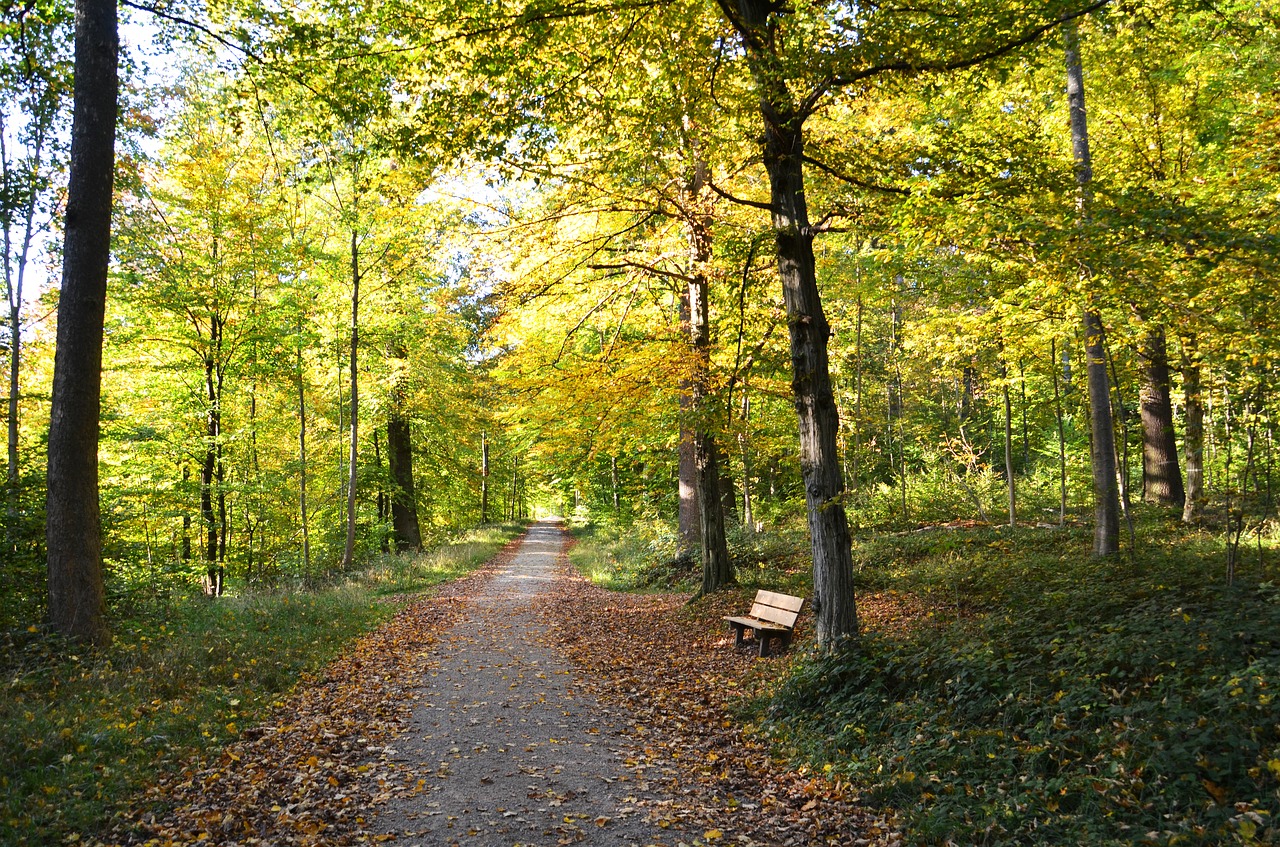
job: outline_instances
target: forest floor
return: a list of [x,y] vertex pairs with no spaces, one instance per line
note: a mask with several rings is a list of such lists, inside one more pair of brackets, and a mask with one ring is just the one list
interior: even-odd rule
[[245,731],[214,760],[194,763],[179,773],[161,777],[102,844],[353,844],[385,841],[412,845],[709,844],[778,845],[899,843],[891,820],[861,806],[848,784],[789,768],[744,731],[734,716],[739,702],[791,659],[759,660],[735,650],[719,618],[743,602],[733,591],[690,607],[682,594],[618,594],[596,587],[568,567],[563,554],[569,538],[557,524],[543,521],[480,571],[408,604],[390,623],[360,640],[319,677],[304,682],[271,721]]

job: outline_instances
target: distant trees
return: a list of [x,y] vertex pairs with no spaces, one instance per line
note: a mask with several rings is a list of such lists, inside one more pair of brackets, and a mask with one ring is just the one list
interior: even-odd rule
[[72,9],[60,1],[7,7],[0,32],[0,181],[0,222],[3,226],[4,280],[8,311],[5,346],[8,357],[6,540],[10,542],[19,522],[21,379],[24,298],[28,295],[27,272],[41,247],[40,237],[48,232],[55,216],[55,179],[66,154],[59,149],[59,135],[66,127],[71,90]]

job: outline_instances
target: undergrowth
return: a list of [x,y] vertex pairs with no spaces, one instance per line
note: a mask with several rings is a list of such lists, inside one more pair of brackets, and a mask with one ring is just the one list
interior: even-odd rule
[[809,658],[754,709],[762,731],[796,759],[854,782],[871,802],[902,809],[913,841],[936,844],[1161,844],[1280,843],[1274,819],[1280,810],[1280,708],[1275,699],[1280,680],[1280,593],[1266,568],[1255,568],[1231,587],[1223,584],[1223,551],[1211,540],[1153,522],[1142,527],[1145,543],[1131,559],[1092,560],[1085,531],[982,528],[880,537],[857,544],[863,588],[894,586],[931,599],[939,614],[909,632],[866,633],[856,654]]
[[4,693],[0,704],[0,844],[53,844],[102,828],[115,808],[140,789],[157,770],[175,768],[192,757],[213,756],[225,742],[266,716],[304,676],[324,666],[353,639],[377,626],[399,608],[387,597],[417,592],[470,572],[492,556],[522,528],[514,525],[481,529],[422,555],[384,557],[343,583],[311,591],[276,591],[210,599],[197,596],[170,597],[113,620],[114,642],[105,650],[77,652],[40,633],[38,627],[2,633]]
[[[1183,528],[1172,515],[1139,509],[1136,548],[1110,560],[1090,557],[1090,527],[1077,523],[1009,528],[970,521],[865,535],[853,540],[855,577],[860,594],[880,605],[905,597],[928,611],[884,630],[864,632],[858,653],[799,657],[788,676],[766,684],[769,693],[745,706],[741,717],[797,764],[852,783],[869,803],[899,809],[909,842],[942,845],[1280,844],[1280,581],[1272,539],[1247,553],[1232,585],[1226,585],[1222,536]],[[667,547],[655,546],[648,531],[588,531],[575,551],[575,563],[597,581],[614,588],[693,588],[698,569],[673,574]],[[807,535],[794,531],[731,535],[730,545],[739,584],[812,596]]]

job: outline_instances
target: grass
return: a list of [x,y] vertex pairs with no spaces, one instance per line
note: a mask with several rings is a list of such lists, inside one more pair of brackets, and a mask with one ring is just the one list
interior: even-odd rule
[[[858,590],[908,598],[932,614],[865,634],[858,653],[802,657],[739,717],[798,766],[826,772],[857,787],[869,802],[899,809],[911,843],[1009,845],[1280,844],[1280,568],[1273,540],[1264,540],[1263,561],[1254,546],[1232,586],[1225,583],[1225,553],[1220,535],[1187,531],[1167,515],[1142,511],[1134,555],[1100,561],[1091,557],[1089,528],[967,526],[864,535],[853,542]],[[736,537],[731,544],[740,582],[804,595],[812,592],[803,532]],[[607,573],[624,585],[653,570],[655,558],[627,562],[623,557],[635,541],[605,539]]]
[[675,535],[664,525],[638,523],[628,527],[588,524],[572,524],[570,530],[576,542],[568,553],[569,561],[586,577],[602,587],[620,591],[670,590],[687,588],[697,576],[695,561],[688,557],[677,557]]
[[3,693],[0,702],[0,843],[16,845],[58,843],[71,836],[95,832],[160,769],[173,769],[195,757],[210,755],[245,728],[264,719],[300,680],[324,666],[350,641],[386,620],[400,605],[387,599],[414,593],[469,573],[493,555],[522,528],[514,525],[481,529],[419,556],[386,556],[345,582],[314,591],[279,591],[207,600],[197,596],[180,597],[113,622],[114,639],[109,649],[78,653],[35,630],[4,634]]

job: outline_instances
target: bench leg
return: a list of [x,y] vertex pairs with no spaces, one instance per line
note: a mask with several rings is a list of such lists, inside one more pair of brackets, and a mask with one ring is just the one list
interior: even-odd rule
[[765,632],[757,632],[756,636],[759,643],[759,657],[769,657],[769,642],[771,637],[769,633]]
[[733,623],[735,630],[735,648],[740,648],[744,643],[745,626],[741,624]]

